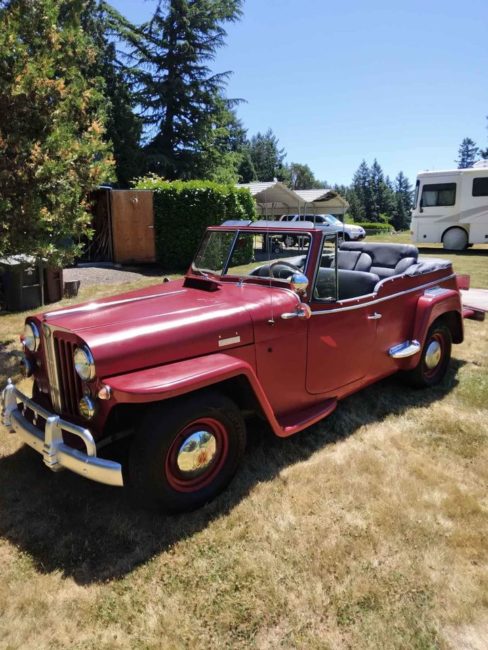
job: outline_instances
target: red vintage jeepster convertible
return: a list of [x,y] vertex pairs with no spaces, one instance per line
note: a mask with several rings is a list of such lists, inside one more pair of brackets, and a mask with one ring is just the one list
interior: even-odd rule
[[[215,497],[234,476],[245,449],[245,416],[252,412],[263,417],[277,436],[288,437],[332,413],[339,400],[369,384],[400,370],[412,384],[428,387],[442,380],[449,363],[452,343],[463,342],[463,312],[455,274],[449,261],[418,259],[418,250],[410,245],[342,242],[307,223],[234,221],[209,229],[185,278],[144,289],[27,318],[23,338],[25,375],[34,377],[32,398],[28,398],[9,382],[3,393],[4,422],[41,455],[45,464],[54,471],[64,468],[105,484],[131,487],[143,500],[173,512],[195,508]],[[110,444],[125,436],[132,437],[126,462],[110,460]]]

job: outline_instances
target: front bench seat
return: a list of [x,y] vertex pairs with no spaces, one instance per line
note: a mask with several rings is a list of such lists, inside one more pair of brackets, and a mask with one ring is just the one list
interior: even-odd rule
[[[353,271],[338,269],[338,300],[343,300],[373,293],[375,285],[379,282],[380,278],[377,274],[359,271]],[[332,268],[320,268],[318,275],[314,293],[315,299],[324,299],[335,295],[335,270]]]
[[407,244],[397,244],[354,242],[343,242],[340,247],[340,252],[346,251],[353,252],[366,253],[372,258],[372,264],[369,271],[378,275],[380,279],[402,274],[411,266],[417,263],[418,254],[418,250],[415,246]]

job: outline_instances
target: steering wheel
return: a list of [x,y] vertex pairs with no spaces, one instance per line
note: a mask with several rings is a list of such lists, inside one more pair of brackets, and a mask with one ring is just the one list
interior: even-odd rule
[[[270,277],[274,278],[283,279],[288,279],[292,274],[297,272],[302,274],[302,270],[297,266],[287,261],[283,260],[276,260],[269,265],[269,271]],[[291,270],[291,274],[284,277],[278,276],[274,274],[274,267],[281,266],[279,265],[287,267]]]

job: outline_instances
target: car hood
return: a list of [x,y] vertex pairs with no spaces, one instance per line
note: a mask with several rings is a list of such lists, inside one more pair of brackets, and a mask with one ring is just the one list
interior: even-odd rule
[[[269,303],[269,287],[246,285],[239,287],[235,284],[223,283],[215,292],[184,286],[183,281],[178,280],[101,300],[43,314],[42,319],[56,330],[62,330],[66,333],[58,332],[56,336],[61,337],[74,335],[89,345],[95,360],[97,376],[101,377],[189,358],[250,344],[254,341],[254,331],[250,311]],[[277,291],[282,294],[290,292]]]

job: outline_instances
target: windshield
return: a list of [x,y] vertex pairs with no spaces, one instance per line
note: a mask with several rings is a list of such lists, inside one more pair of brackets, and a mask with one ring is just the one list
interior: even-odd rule
[[326,215],[326,219],[329,224],[342,227],[342,225],[343,225],[341,221],[332,215]]
[[192,265],[192,271],[198,274],[220,277],[224,275],[242,277],[273,277],[279,279],[288,280],[294,272],[304,271],[306,267],[311,240],[310,235],[297,232],[282,232],[258,233],[237,231],[209,231],[206,235]]

